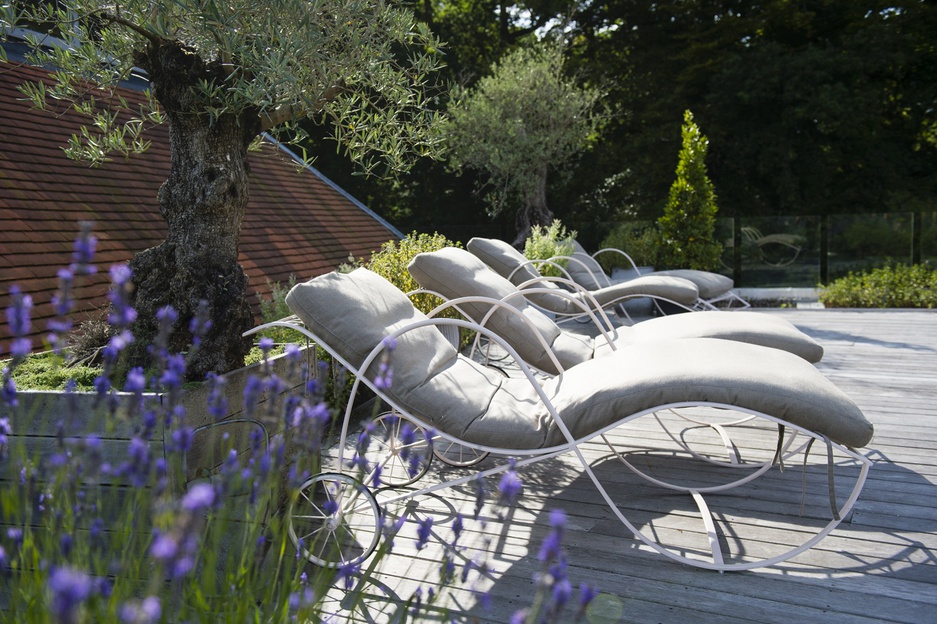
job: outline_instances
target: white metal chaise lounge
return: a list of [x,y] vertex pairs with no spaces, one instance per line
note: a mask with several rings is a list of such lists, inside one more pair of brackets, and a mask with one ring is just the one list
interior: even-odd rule
[[613,248],[603,248],[591,255],[574,239],[574,252],[568,260],[568,271],[573,280],[591,289],[604,287],[618,282],[608,276],[596,259],[602,254],[611,253],[622,256],[627,260],[638,279],[656,276],[661,277],[666,276],[689,280],[698,287],[701,308],[710,310],[717,309],[715,303],[726,302],[731,306],[746,308],[751,307],[748,302],[733,292],[734,282],[731,278],[714,272],[691,269],[675,269],[642,273],[631,257],[624,251]]
[[[616,518],[647,546],[674,560],[709,569],[736,570],[775,564],[806,550],[830,532],[851,509],[863,485],[870,461],[852,449],[869,443],[874,429],[855,404],[809,363],[787,352],[747,344],[707,339],[693,339],[633,345],[603,360],[586,362],[540,383],[509,346],[490,330],[460,319],[430,318],[415,309],[405,295],[381,277],[361,267],[348,274],[331,273],[295,286],[285,299],[297,318],[274,322],[297,329],[329,352],[356,377],[342,425],[337,472],[319,473],[306,482],[288,512],[289,533],[300,552],[319,565],[340,566],[360,562],[372,553],[381,537],[382,509],[482,477],[568,454],[574,458]],[[726,482],[709,488],[677,484],[666,478],[642,473],[610,440],[619,427],[645,416],[714,408],[720,414],[738,413],[776,425],[777,447],[769,442],[773,458],[791,456],[794,440],[820,440],[830,453],[844,458],[856,481],[845,499],[829,492],[833,518],[805,542],[764,560],[725,560],[714,516],[705,497],[741,485],[771,471],[773,459],[745,463],[736,452],[720,462],[700,454],[690,455],[703,464],[718,465],[718,474],[735,473]],[[494,454],[495,467],[434,483],[421,489],[387,490],[378,504],[360,462],[348,462],[345,456],[354,396],[363,385],[369,388],[400,417],[433,433],[427,439],[438,437]],[[664,493],[683,492],[696,502],[702,519],[700,535],[712,551],[701,555],[664,545],[643,533],[624,516],[625,501],[615,501],[583,453],[584,445],[604,442],[623,463]],[[437,325],[452,325],[485,333],[517,360],[519,376],[508,377],[460,354],[438,329]],[[393,384],[376,381],[389,356],[393,369]],[[828,470],[842,470],[841,463],[829,461]]]
[[[499,274],[523,290],[531,290],[527,295],[528,300],[546,311],[558,316],[581,317],[583,304],[589,298],[582,295],[555,297],[548,292],[539,293],[540,289],[559,290],[576,293],[588,293],[603,308],[609,308],[630,299],[651,298],[655,303],[663,301],[690,311],[698,309],[701,303],[699,289],[693,282],[679,277],[663,276],[646,276],[615,284],[610,282],[599,288],[590,282],[588,287],[573,278],[569,265],[565,268],[551,260],[541,262],[529,260],[507,242],[496,239],[474,237],[466,244],[466,249]],[[551,264],[563,274],[562,278],[546,278],[538,271],[538,265]],[[625,318],[631,318],[624,306],[613,308],[624,313]]]
[[[585,361],[602,358],[623,347],[666,339],[711,338],[744,342],[789,351],[812,363],[819,362],[824,352],[818,343],[786,320],[757,312],[741,311],[730,314],[716,311],[708,311],[660,317],[621,327],[603,327],[596,337],[565,331],[551,319],[527,303],[529,289],[521,291],[470,253],[461,249],[449,247],[433,252],[424,252],[414,257],[408,268],[415,281],[423,288],[449,300],[470,297],[483,297],[486,301],[466,301],[459,305],[460,311],[477,323],[484,324],[512,345],[529,364],[549,374],[559,373],[553,358],[533,332],[539,333],[565,370]],[[519,310],[530,323],[523,323],[506,309],[493,312],[491,300],[504,300]],[[549,296],[560,297],[563,293],[550,291]]]

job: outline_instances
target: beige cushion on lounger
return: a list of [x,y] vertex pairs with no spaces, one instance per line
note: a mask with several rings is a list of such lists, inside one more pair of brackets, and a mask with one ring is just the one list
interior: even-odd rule
[[[535,392],[526,381],[508,380],[504,375],[461,356],[435,327],[425,327],[402,334],[391,356],[393,374],[390,392],[404,410],[463,440],[479,442],[495,440],[492,435],[502,435],[520,448],[539,448],[544,444],[548,430],[539,415],[524,416],[520,406],[531,408],[536,400]],[[383,278],[363,267],[348,274],[330,273],[293,287],[286,297],[287,304],[311,331],[318,336],[354,369],[358,369],[372,349],[394,330],[428,318],[413,307],[407,296]],[[366,373],[369,378],[376,376],[378,367],[375,363]],[[478,425],[470,433],[469,428],[477,421]]]
[[[577,437],[607,425],[609,412],[633,414],[671,403],[692,402],[713,402],[759,411],[825,435],[837,442],[853,447],[863,447],[872,439],[873,427],[852,400],[806,361],[785,351],[737,342],[705,338],[645,342],[622,349],[605,358],[577,366],[546,382],[544,388]],[[558,432],[553,432],[547,444],[559,441]]]
[[573,280],[587,288],[592,289],[609,285],[611,282],[601,265],[575,240],[573,240],[574,251],[570,255],[580,262],[569,262],[567,269]]
[[[719,311],[704,311],[692,313],[653,318],[628,327],[617,328],[614,341],[617,348],[627,345],[650,341],[706,337],[750,343],[790,352],[812,363],[820,362],[823,355],[823,347],[788,321],[767,314],[745,311],[734,312],[730,315]],[[600,335],[596,340],[594,357],[603,357],[613,351]]]
[[[551,319],[528,303],[513,284],[496,273],[472,254],[462,249],[448,247],[437,251],[421,253],[414,257],[407,269],[421,287],[441,294],[447,299],[455,299],[464,296],[480,296],[498,300],[513,295],[510,303],[530,321],[552,349],[561,365],[565,368],[592,358],[594,346],[591,338],[564,332]],[[530,365],[554,374],[559,372],[530,328],[524,321],[508,311],[497,310],[486,324],[495,333],[507,339]],[[459,306],[473,321],[481,323],[492,306],[485,303],[468,303]]]
[[[709,337],[740,341],[789,351],[811,362],[818,362],[824,353],[821,346],[789,322],[769,315],[742,311],[729,314],[713,311],[654,318],[632,326],[615,328],[615,347],[657,340]],[[512,284],[492,271],[470,253],[456,248],[446,248],[440,251],[419,253],[411,262],[408,269],[415,280],[423,287],[437,292],[449,299],[473,295],[501,299],[518,292]],[[602,335],[595,339],[564,332],[551,320],[534,309],[517,295],[509,301],[529,318],[535,319],[537,327],[549,345],[553,345],[560,364],[566,369],[588,360],[608,355],[612,350]],[[495,314],[499,321],[489,326],[513,346],[528,363],[549,373],[559,373],[528,329],[514,320],[506,322],[499,319],[510,315],[504,311]],[[486,304],[477,304],[463,309],[477,322],[481,322],[490,307]]]
[[[859,448],[870,440],[873,429],[854,403],[810,365],[789,353],[746,344],[707,339],[687,339],[635,345],[605,359],[586,362],[544,383],[544,391],[576,438],[585,437],[633,415],[674,403],[714,402],[756,410],[821,433],[838,442]],[[458,354],[435,328],[427,327],[402,334],[392,354],[393,384],[387,392],[406,412],[459,439],[506,450],[532,449],[556,445],[564,439],[528,379],[508,378]],[[348,274],[332,273],[295,286],[286,297],[289,306],[312,331],[357,371],[366,355],[395,329],[427,318],[414,309],[405,295],[384,279],[363,268]]]
[[[593,298],[603,307],[633,297],[648,296],[662,298],[688,306],[694,305],[700,296],[695,284],[681,278],[670,276],[647,276],[598,289],[589,289]],[[557,284],[543,279],[541,275],[518,250],[502,240],[475,237],[466,245],[468,251],[497,273],[518,286],[532,280],[539,280],[539,284],[531,287],[561,290]],[[552,296],[548,294],[536,293],[526,296],[532,303],[555,314],[566,315],[581,314],[583,310],[567,296]],[[584,301],[581,295],[577,300]]]
[[730,277],[713,272],[688,269],[675,269],[673,270],[656,271],[650,274],[641,276],[635,279],[644,279],[645,277],[664,276],[689,280],[697,286],[700,299],[709,300],[720,296],[730,291],[734,286],[734,281]]
[[[713,272],[690,269],[676,269],[672,270],[656,271],[652,273],[642,275],[633,279],[640,279],[658,276],[667,276],[685,279],[693,283],[697,287],[700,299],[709,300],[722,296],[731,290],[734,286],[734,281],[730,277]],[[578,242],[573,240],[574,250],[573,257],[579,260],[588,267],[588,271],[577,263],[571,262],[570,265],[576,265],[576,275],[570,272],[574,280],[581,284],[593,284],[597,278],[599,282],[612,284],[623,283],[630,281],[620,282],[610,279],[601,266]],[[595,277],[589,274],[594,273]]]

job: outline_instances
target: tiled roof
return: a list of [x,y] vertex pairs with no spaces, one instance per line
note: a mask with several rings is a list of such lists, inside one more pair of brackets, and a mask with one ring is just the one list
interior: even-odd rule
[[[33,298],[33,337],[38,344],[52,310],[50,300],[57,286],[57,269],[68,265],[80,221],[93,220],[98,243],[96,258],[101,270],[77,292],[82,312],[105,305],[107,267],[130,259],[137,252],[160,243],[166,234],[155,196],[169,172],[168,127],[161,126],[146,132],[152,146],[143,155],[119,156],[97,169],[65,157],[62,148],[85,120],[63,105],[57,114],[35,110],[15,88],[25,80],[49,79],[44,69],[0,62],[0,310],[10,306],[9,288],[16,283]],[[250,199],[241,234],[240,261],[249,278],[248,295],[256,311],[256,294],[269,295],[268,282],[286,282],[292,274],[302,281],[331,270],[351,256],[366,258],[385,241],[401,234],[311,168],[299,170],[291,154],[266,140],[259,151],[250,153]],[[8,352],[9,336],[4,317],[0,319],[0,359]],[[129,88],[121,94],[131,100],[140,99],[140,93]]]

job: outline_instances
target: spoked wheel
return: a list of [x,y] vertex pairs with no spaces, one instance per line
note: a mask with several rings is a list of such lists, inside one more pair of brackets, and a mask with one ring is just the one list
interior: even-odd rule
[[380,509],[375,498],[368,488],[350,476],[338,473],[321,473],[311,478],[303,484],[290,506],[288,517],[288,534],[295,547],[312,563],[326,567],[336,567],[360,563],[369,556],[377,546],[381,533]]
[[466,467],[474,465],[484,460],[490,454],[486,451],[483,451],[441,438],[436,438],[433,442],[433,452],[434,456],[447,465],[455,467]]
[[371,424],[368,444],[363,453],[368,465],[368,479],[372,479],[375,471],[379,469],[380,473],[375,486],[396,487],[407,485],[421,478],[428,471],[432,456],[432,443],[424,428],[396,412],[386,412],[373,420]]

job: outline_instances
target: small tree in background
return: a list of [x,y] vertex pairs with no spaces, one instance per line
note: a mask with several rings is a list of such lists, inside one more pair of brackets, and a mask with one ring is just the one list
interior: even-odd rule
[[713,186],[707,175],[705,160],[708,142],[695,123],[691,111],[686,110],[682,130],[682,146],[676,171],[677,177],[670,189],[668,202],[663,215],[658,220],[661,237],[661,245],[658,261],[666,267],[674,267],[710,270],[717,266],[723,247],[715,238],[715,216],[718,210]]
[[489,214],[493,216],[501,212],[508,202],[517,202],[515,246],[523,245],[534,225],[549,226],[554,218],[547,204],[546,191],[549,172],[567,163],[594,139],[600,120],[594,109],[602,96],[598,89],[581,87],[563,73],[563,50],[554,45],[542,44],[531,48],[521,48],[509,54],[492,68],[492,74],[481,79],[473,89],[454,99],[455,105],[450,107],[451,121],[448,128],[450,157],[454,166],[467,166],[487,173],[490,190],[486,197]]

